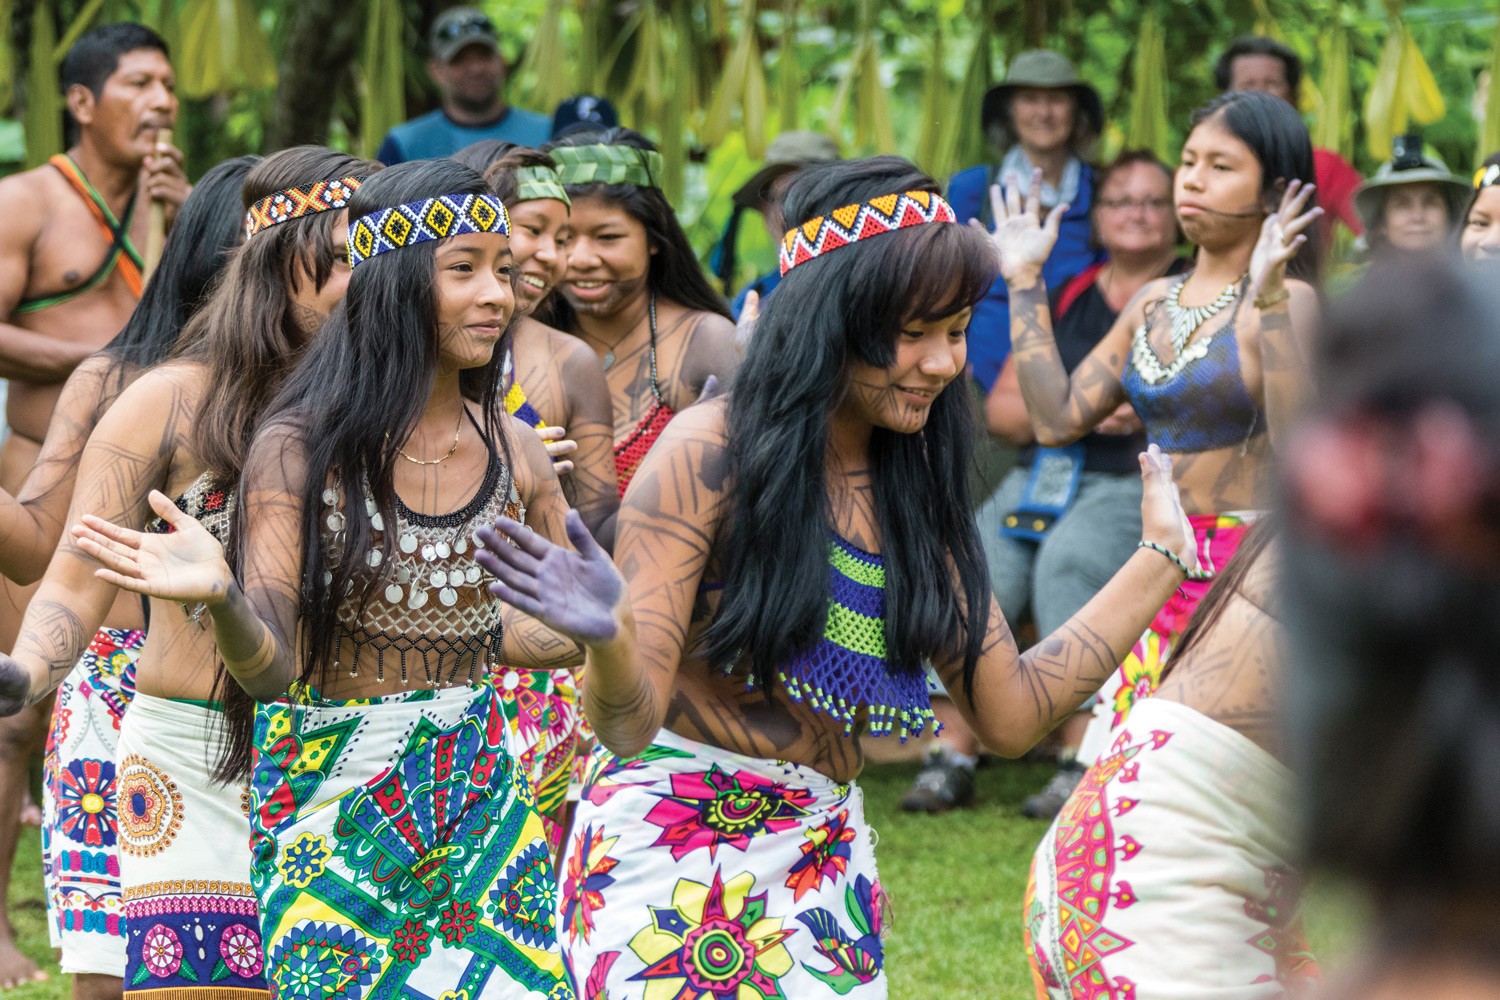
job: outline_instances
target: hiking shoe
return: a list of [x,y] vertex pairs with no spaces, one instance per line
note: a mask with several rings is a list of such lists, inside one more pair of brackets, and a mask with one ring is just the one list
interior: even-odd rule
[[930,758],[916,777],[912,786],[899,802],[902,811],[934,814],[971,806],[974,799],[974,776],[972,770],[955,763],[943,753]]
[[1023,815],[1030,818],[1051,819],[1057,815],[1087,770],[1083,764],[1075,761],[1061,765],[1042,791],[1025,799],[1022,809]]

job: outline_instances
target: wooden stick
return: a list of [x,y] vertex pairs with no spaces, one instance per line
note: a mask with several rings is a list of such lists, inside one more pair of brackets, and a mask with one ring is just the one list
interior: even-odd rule
[[[149,205],[148,227],[144,257],[143,279],[148,280],[160,261],[166,236],[165,204],[157,199],[153,199]],[[158,129],[155,138],[155,149],[158,154],[163,153],[171,148],[172,140],[172,129]]]

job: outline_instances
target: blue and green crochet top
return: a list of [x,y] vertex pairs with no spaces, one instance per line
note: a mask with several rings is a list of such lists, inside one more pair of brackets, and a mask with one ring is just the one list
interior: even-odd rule
[[859,712],[868,710],[869,733],[875,737],[896,733],[902,742],[921,733],[930,725],[937,729],[923,670],[892,670],[885,639],[885,569],[881,556],[858,549],[835,533],[829,547],[830,602],[823,637],[811,647],[795,654],[778,669],[778,676],[793,700],[842,721],[845,735],[851,734]]

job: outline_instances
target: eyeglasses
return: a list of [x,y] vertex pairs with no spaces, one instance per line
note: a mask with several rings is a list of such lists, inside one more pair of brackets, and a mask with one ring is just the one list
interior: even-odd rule
[[1101,208],[1112,210],[1123,210],[1133,208],[1146,209],[1153,212],[1162,212],[1168,210],[1172,204],[1171,198],[1130,199],[1120,199],[1100,200],[1098,203]]
[[489,18],[481,14],[477,14],[447,23],[436,33],[436,38],[441,41],[450,41],[464,35],[479,32],[495,35],[496,29]]

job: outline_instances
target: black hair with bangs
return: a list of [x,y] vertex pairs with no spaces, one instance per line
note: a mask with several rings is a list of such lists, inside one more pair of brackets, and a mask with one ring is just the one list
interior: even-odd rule
[[[905,324],[949,317],[977,304],[998,275],[998,264],[987,237],[965,225],[922,224],[849,245],[795,267],[767,300],[728,403],[728,464],[736,505],[730,516],[722,601],[705,637],[709,664],[722,669],[747,660],[759,687],[769,693],[777,666],[824,634],[829,602],[828,549],[832,527],[825,467],[830,413],[846,398],[852,361],[886,368],[895,362],[897,340]],[[935,398],[924,430],[909,435],[875,427],[868,453],[886,575],[886,643],[893,671],[916,672],[934,654],[962,657],[966,691],[972,696],[973,675],[987,628],[991,596],[986,565],[973,515],[969,484],[976,427],[961,375]],[[883,157],[806,166],[789,185],[783,204],[788,226],[882,195],[914,190],[938,193],[937,183],[901,157]]]

